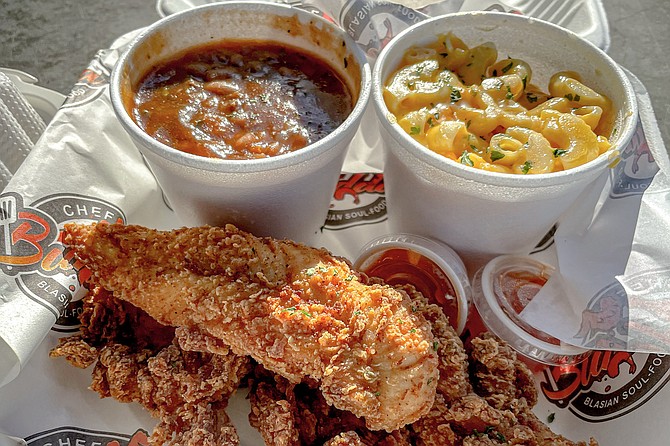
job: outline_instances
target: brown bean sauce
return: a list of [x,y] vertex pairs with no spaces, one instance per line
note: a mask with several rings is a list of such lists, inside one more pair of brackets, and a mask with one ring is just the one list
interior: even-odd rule
[[202,156],[229,159],[251,159],[275,156],[298,150],[325,137],[344,121],[353,108],[352,95],[335,71],[325,62],[300,50],[269,42],[230,41],[196,48],[184,55],[161,65],[147,74],[137,86],[132,113],[134,121],[154,138],[176,149]]

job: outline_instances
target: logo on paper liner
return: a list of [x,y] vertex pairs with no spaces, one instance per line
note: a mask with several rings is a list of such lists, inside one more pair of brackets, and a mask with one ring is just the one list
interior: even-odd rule
[[387,216],[386,201],[384,193],[383,173],[357,173],[355,174],[341,174],[335,190],[323,229],[340,230],[360,225],[373,224],[386,220]]
[[68,94],[63,107],[76,107],[93,101],[103,94],[109,84],[111,73],[110,69],[105,65],[104,60],[110,50],[102,50],[97,52],[94,58],[86,69],[81,74],[79,79]]
[[638,120],[637,128],[630,142],[623,150],[620,156],[620,161],[614,168],[612,172],[612,188],[609,195],[613,198],[619,198],[634,195],[641,195],[648,188],[659,169],[647,142],[641,122]]
[[[358,43],[369,57],[376,58],[384,47],[390,42],[392,38],[405,29],[430,17],[424,13],[394,2],[382,1],[373,1],[349,0],[343,6],[340,13],[340,23],[348,34]],[[482,4],[473,5],[475,10],[481,10],[520,13],[519,11],[499,3],[482,2]]]
[[35,446],[58,445],[66,446],[85,445],[112,446],[148,446],[148,435],[146,431],[139,429],[130,436],[123,434],[119,434],[108,432],[97,431],[73,427],[60,427],[26,437],[25,441],[28,446]]
[[21,293],[53,313],[57,319],[53,329],[57,331],[76,331],[79,324],[78,317],[81,311],[81,299],[87,291],[79,285],[79,281],[85,281],[87,272],[83,266],[72,260],[71,252],[66,251],[62,243],[62,228],[66,222],[101,221],[124,223],[126,219],[121,210],[111,204],[100,199],[73,194],[58,194],[42,198],[27,206],[23,203],[23,196],[12,192],[0,195],[0,229],[2,233],[0,240],[0,269],[5,277],[0,277],[0,295],[8,291],[12,280]]
[[582,345],[595,350],[581,363],[546,368],[543,372],[540,381],[540,391],[547,401],[561,409],[567,409],[577,417],[588,422],[597,423],[621,417],[642,406],[667,384],[670,379],[670,358],[664,354],[634,353],[623,351],[627,345],[628,335],[637,330],[634,337],[640,344],[644,340],[648,344],[638,346],[654,352],[654,347],[661,342],[667,343],[667,337],[661,328],[654,330],[652,324],[642,327],[631,327],[628,320],[628,297],[624,287],[641,292],[670,286],[668,271],[652,271],[626,278],[626,283],[615,282],[601,290],[592,300],[582,315],[582,324],[576,337],[583,339]]

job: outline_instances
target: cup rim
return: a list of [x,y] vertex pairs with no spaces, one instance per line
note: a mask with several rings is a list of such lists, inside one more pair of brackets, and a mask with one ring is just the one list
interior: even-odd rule
[[[592,43],[572,31],[547,21],[531,17],[495,11],[466,11],[441,15],[430,18],[413,25],[400,32],[380,53],[372,72],[372,101],[381,124],[400,145],[400,149],[431,166],[448,172],[461,178],[475,182],[506,187],[549,187],[576,181],[584,174],[597,170],[616,161],[618,155],[630,141],[637,127],[638,104],[632,83],[619,65],[606,53]],[[557,172],[527,175],[519,175],[487,171],[462,165],[427,148],[409,136],[397,123],[389,119],[391,113],[386,106],[382,93],[385,81],[382,77],[383,66],[390,53],[403,41],[412,41],[413,35],[438,23],[452,19],[461,19],[465,17],[497,17],[517,23],[525,27],[532,26],[547,27],[570,38],[575,39],[607,62],[623,85],[626,99],[630,106],[629,115],[621,126],[617,135],[617,141],[610,149],[593,160],[577,167]]]
[[[361,48],[345,31],[326,19],[308,11],[285,4],[255,0],[253,1],[234,1],[205,4],[176,13],[158,20],[144,29],[132,39],[115,64],[110,79],[110,93],[111,103],[118,120],[130,135],[141,140],[143,147],[165,160],[194,169],[216,172],[247,173],[267,171],[284,168],[308,161],[322,155],[348,136],[344,130],[353,125],[363,114],[371,96],[372,84],[371,66]],[[342,37],[360,67],[360,89],[357,100],[347,118],[333,131],[321,139],[301,149],[284,154],[260,159],[234,160],[201,156],[178,150],[153,138],[132,120],[125,108],[121,95],[120,83],[124,67],[135,49],[160,30],[185,17],[198,15],[210,10],[229,10],[234,9],[253,10],[268,7],[271,11],[282,12],[292,12],[302,18],[317,21],[332,29]]]

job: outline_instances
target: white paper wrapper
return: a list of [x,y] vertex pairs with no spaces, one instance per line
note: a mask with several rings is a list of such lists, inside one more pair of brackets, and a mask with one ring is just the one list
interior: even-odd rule
[[554,237],[557,256],[556,265],[560,272],[540,292],[522,314],[523,320],[570,344],[596,349],[601,348],[643,352],[670,353],[670,313],[667,309],[670,302],[670,242],[665,235],[670,233],[669,201],[670,185],[667,175],[669,163],[667,152],[658,133],[658,128],[647,93],[637,78],[629,73],[637,93],[640,111],[639,127],[631,142],[621,155],[620,163],[601,178],[602,189],[594,188],[586,192],[560,223]]
[[[136,149],[115,118],[108,99],[108,76],[119,53],[115,49],[100,52],[1,196],[16,201],[17,221],[8,225],[12,238],[0,250],[11,254],[1,257],[0,296],[0,383],[10,382],[0,389],[0,431],[25,440],[29,445],[66,444],[137,444],[156,423],[137,404],[122,404],[89,391],[90,371],[73,368],[62,360],[47,357],[59,338],[76,332],[81,293],[74,269],[64,262],[57,234],[65,221],[119,221],[165,229],[181,226],[161,196],[161,191]],[[561,223],[555,246],[536,255],[559,262],[562,275],[570,286],[583,289],[582,298],[559,307],[568,321],[583,321],[582,314],[600,313],[594,320],[603,321],[609,310],[613,328],[603,325],[609,344],[592,344],[603,349],[578,366],[540,370],[536,376],[541,398],[535,412],[556,431],[576,439],[599,438],[602,444],[657,443],[657,439],[670,436],[670,425],[657,415],[670,411],[667,382],[670,377],[669,343],[659,340],[662,324],[670,321],[670,312],[662,306],[654,307],[654,343],[646,342],[631,321],[644,325],[650,303],[663,302],[670,289],[663,281],[668,273],[655,275],[657,289],[641,289],[633,279],[670,259],[670,247],[658,238],[667,234],[667,157],[642,84],[637,83],[642,112],[640,130],[630,149],[636,155],[621,164],[628,169],[628,163],[649,164],[639,178],[651,183],[644,194],[615,203],[623,220],[609,216],[609,190],[594,190],[582,201],[583,209],[575,209]],[[353,259],[366,241],[388,232],[379,141],[373,123],[374,115],[369,109],[361,130],[352,144],[318,244]],[[248,404],[242,391],[232,399],[228,411],[245,445],[263,444],[259,434],[247,424]],[[605,283],[623,283],[628,294],[628,314],[616,309],[623,305],[616,299],[593,301],[594,276]],[[616,246],[629,247],[630,256],[610,250],[614,239],[620,241]],[[561,334],[574,340],[577,326],[566,323],[570,329]],[[606,177],[601,185],[614,191],[612,181]],[[648,145],[655,160],[645,157],[644,144]],[[586,244],[596,245],[584,255]],[[541,320],[543,327],[555,317]],[[631,346],[644,347],[632,354]],[[655,176],[651,173],[655,167],[662,170]]]

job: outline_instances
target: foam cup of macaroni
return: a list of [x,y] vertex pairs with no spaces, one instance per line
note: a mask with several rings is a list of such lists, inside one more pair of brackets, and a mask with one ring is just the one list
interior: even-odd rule
[[[390,42],[380,54],[373,70],[373,103],[380,122],[384,152],[385,185],[391,231],[425,235],[446,242],[463,257],[485,260],[496,254],[527,253],[535,246],[585,190],[607,171],[634,133],[637,119],[637,106],[632,86],[623,72],[612,59],[592,44],[567,30],[547,22],[523,16],[493,12],[470,12],[451,14],[429,19],[405,30]],[[596,158],[580,166],[555,172],[535,174],[511,174],[478,169],[428,149],[399,124],[397,117],[390,112],[384,97],[385,85],[402,64],[403,56],[409,49],[428,45],[449,31],[471,48],[489,41],[496,46],[499,59],[517,58],[526,62],[532,69],[532,83],[546,90],[550,77],[556,72],[571,71],[579,73],[583,83],[612,100],[612,130],[608,137],[611,147]]]
[[[260,236],[270,236],[308,242],[323,224],[349,143],[355,134],[370,94],[371,77],[370,66],[357,44],[342,30],[329,21],[303,10],[277,3],[248,1],[217,3],[194,8],[161,19],[144,30],[131,42],[113,70],[110,91],[113,108],[122,125],[146,160],[181,224],[190,226],[205,224],[218,225],[230,223]],[[203,46],[230,40],[256,42],[269,42],[299,50],[328,63],[352,94],[352,110],[340,125],[324,137],[298,150],[276,156],[253,159],[229,159],[201,156],[178,150],[152,137],[135,122],[131,114],[134,90],[144,75],[157,65]]]

